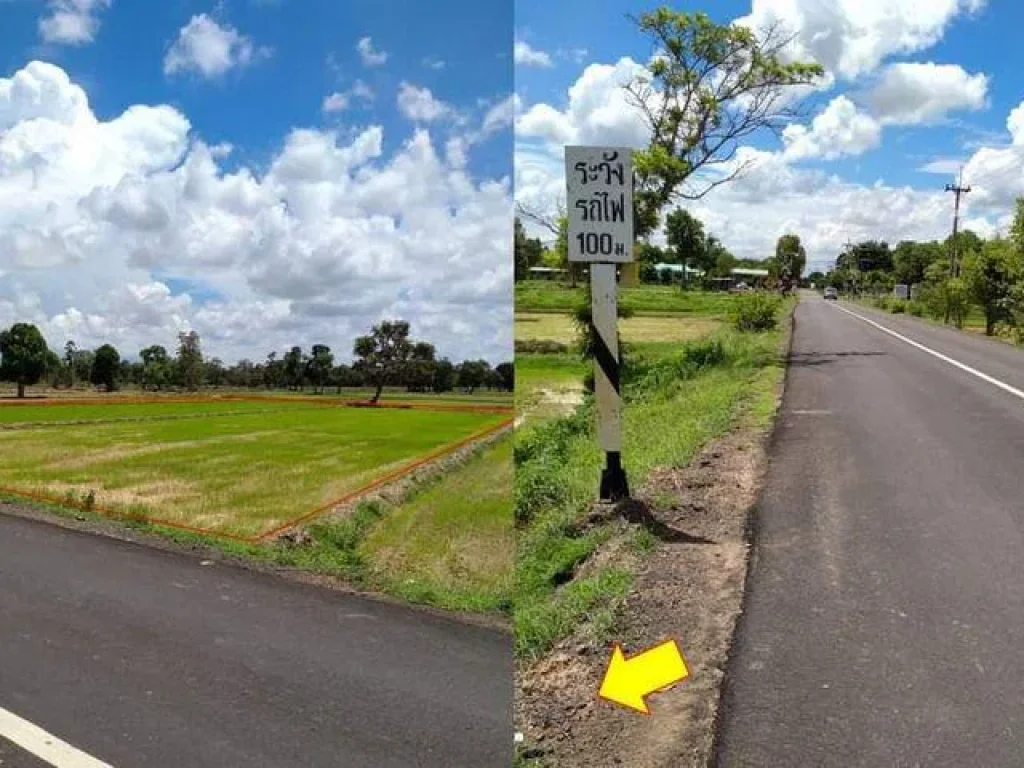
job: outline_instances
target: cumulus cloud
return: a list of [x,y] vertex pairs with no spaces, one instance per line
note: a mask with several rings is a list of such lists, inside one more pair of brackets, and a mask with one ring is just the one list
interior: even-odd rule
[[860,111],[847,96],[838,96],[819,114],[815,117],[809,127],[798,124],[789,125],[783,130],[784,153],[787,160],[814,158],[830,160],[846,155],[857,155],[879,146],[881,139],[881,125],[872,117]]
[[514,43],[514,63],[524,66],[547,67],[553,67],[552,57],[548,53],[532,48],[527,42],[517,39]]
[[223,168],[229,145],[209,146],[193,133],[187,116],[169,106],[135,106],[106,121],[95,117],[84,91],[56,66],[35,61],[0,83],[0,272],[0,324],[22,319],[37,323],[55,348],[70,338],[85,346],[109,342],[130,356],[149,343],[173,344],[177,330],[195,329],[202,335],[206,351],[228,360],[258,356],[296,344],[326,343],[346,359],[354,337],[388,316],[409,319],[416,334],[437,343],[440,353],[458,358],[484,356],[496,362],[511,355],[511,330],[506,316],[511,294],[511,200],[508,180],[475,180],[438,150],[429,132],[419,129],[390,155],[384,152],[384,129],[374,125],[352,134],[303,129],[290,132],[265,170]]
[[437,99],[427,87],[418,87],[404,81],[400,84],[397,100],[398,108],[402,115],[411,120],[422,122],[432,122],[452,114],[452,108],[442,101]]
[[786,52],[792,57],[817,61],[830,72],[849,80],[871,73],[889,56],[919,52],[936,44],[942,37],[949,24],[960,15],[978,12],[984,7],[986,0],[821,0],[753,0],[751,13],[736,22],[759,31],[774,26],[795,37]]
[[649,129],[637,109],[629,103],[623,86],[647,70],[631,58],[625,57],[615,65],[593,64],[585,68],[578,80],[570,88],[568,105],[563,111],[546,104],[536,104],[525,110],[516,121],[517,136],[540,139],[556,144],[578,144],[600,143],[628,146],[644,145],[649,135]]
[[985,106],[989,79],[983,74],[971,75],[958,65],[908,62],[889,64],[882,73],[879,81],[867,95],[866,99],[876,117],[884,123],[904,125],[928,123],[943,119],[954,110],[979,110]]
[[39,31],[44,41],[48,43],[79,45],[93,42],[99,27],[99,13],[111,6],[111,0],[50,0],[47,5],[47,15],[39,20]]
[[205,13],[193,17],[179,32],[178,36],[166,54],[163,67],[165,75],[193,72],[207,78],[217,77],[234,68],[243,68],[258,58],[268,56],[271,52],[266,48],[257,48],[250,38],[229,25],[221,25]]
[[382,65],[387,61],[389,54],[381,50],[376,50],[370,37],[363,37],[357,42],[356,49],[359,53],[363,64],[368,67],[374,67]]

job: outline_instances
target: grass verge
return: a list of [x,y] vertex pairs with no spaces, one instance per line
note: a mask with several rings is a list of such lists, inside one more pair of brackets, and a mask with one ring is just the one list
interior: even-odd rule
[[[515,508],[518,537],[514,607],[517,657],[527,661],[538,658],[569,633],[585,626],[587,633],[603,639],[613,626],[615,611],[631,587],[631,573],[613,563],[582,568],[594,552],[617,532],[614,521],[590,525],[584,522],[594,499],[603,458],[593,435],[593,405],[589,398],[570,415],[548,421],[516,436]],[[684,467],[705,443],[729,429],[740,413],[749,413],[759,425],[769,423],[773,413],[775,388],[785,368],[777,353],[785,331],[778,329],[763,333],[741,333],[728,327],[686,344],[647,343],[629,346],[625,357],[630,363],[624,377],[624,460],[634,489],[641,486],[655,467]]]

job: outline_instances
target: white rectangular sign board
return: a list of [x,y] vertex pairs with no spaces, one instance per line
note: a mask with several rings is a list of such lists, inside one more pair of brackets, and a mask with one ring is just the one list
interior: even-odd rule
[[616,147],[567,146],[565,150],[568,220],[568,258],[570,262],[624,263],[633,261],[633,174],[631,149]]

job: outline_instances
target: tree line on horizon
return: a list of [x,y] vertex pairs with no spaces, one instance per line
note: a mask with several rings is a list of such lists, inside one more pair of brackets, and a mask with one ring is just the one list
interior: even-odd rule
[[24,397],[26,387],[45,382],[55,388],[71,388],[84,383],[113,392],[128,383],[144,391],[197,391],[204,387],[223,387],[301,391],[307,386],[320,395],[328,388],[373,388],[372,402],[378,401],[385,386],[403,387],[412,392],[442,393],[460,389],[470,393],[482,388],[511,392],[514,386],[514,367],[510,361],[492,367],[487,360],[466,360],[455,364],[447,358],[437,358],[434,344],[411,339],[408,321],[384,321],[353,342],[353,364],[336,364],[330,346],[314,343],[308,353],[296,345],[280,356],[274,350],[260,363],[245,358],[229,366],[218,358],[203,358],[199,333],[192,331],[179,333],[177,352],[172,355],[163,345],[152,345],[140,350],[136,361],[125,360],[114,346],[106,343],[93,350],[79,348],[74,341],[67,341],[60,356],[50,348],[36,325],[20,322],[0,332],[0,380],[16,384],[19,399]]
[[[933,317],[962,328],[973,308],[983,315],[986,335],[1008,334],[1024,342],[1024,201],[1023,197],[1016,200],[1014,216],[1007,232],[998,233],[987,239],[968,229],[940,241],[901,241],[894,248],[884,241],[870,240],[848,246],[839,254],[834,267],[826,273],[817,270],[806,277],[809,282],[833,287],[848,294],[865,294],[878,297],[886,309]],[[914,301],[896,301],[892,296],[896,285],[917,286]]]
[[[695,285],[706,284],[710,279],[729,277],[734,268],[766,269],[774,280],[799,279],[806,265],[806,253],[798,235],[791,233],[783,234],[777,242],[775,253],[762,259],[738,258],[694,215],[684,208],[677,208],[666,216],[662,231],[666,245],[662,247],[643,239],[636,244],[636,252],[641,282],[669,284],[680,282]],[[568,262],[568,217],[560,214],[557,218],[557,236],[550,247],[545,246],[541,239],[528,236],[520,217],[516,215],[514,232],[515,280],[527,279],[531,267],[544,266],[565,270],[573,283],[579,280],[581,265]],[[677,265],[704,273],[701,279],[689,281],[667,268],[657,269],[658,264]]]

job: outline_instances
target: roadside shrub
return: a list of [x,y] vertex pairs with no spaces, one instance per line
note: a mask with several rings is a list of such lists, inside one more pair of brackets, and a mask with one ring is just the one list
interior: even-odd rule
[[924,317],[925,313],[925,308],[919,301],[910,301],[907,305],[907,313],[918,318]]
[[891,302],[888,296],[880,296],[873,299],[871,303],[874,307],[883,311],[889,311],[891,307]]
[[734,325],[739,330],[745,332],[763,332],[776,329],[778,321],[778,315],[782,302],[781,298],[775,295],[764,293],[743,294],[737,298],[733,314]]
[[891,302],[889,309],[890,313],[895,314],[904,314],[906,311],[906,303],[902,300],[896,299]]
[[569,352],[569,346],[565,344],[551,340],[547,340],[527,339],[528,340],[516,340],[514,346],[514,352],[522,354],[564,354]]

